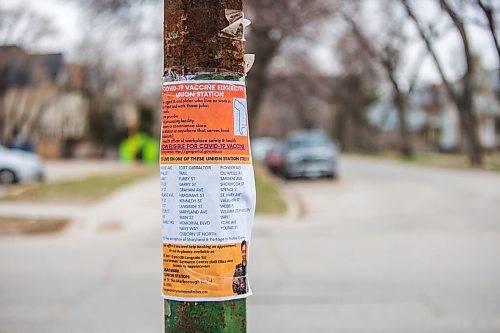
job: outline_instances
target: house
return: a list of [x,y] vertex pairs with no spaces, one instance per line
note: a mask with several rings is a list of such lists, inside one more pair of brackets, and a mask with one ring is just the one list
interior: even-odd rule
[[46,157],[59,157],[72,154],[67,148],[69,143],[84,139],[86,132],[87,122],[88,104],[85,97],[82,93],[83,77],[83,67],[65,63],[63,54],[30,54],[18,46],[0,46],[0,140],[5,144],[15,146],[34,146],[37,152]]
[[[479,140],[483,148],[488,151],[496,151],[500,150],[500,87],[498,79],[499,71],[489,71],[480,70],[477,74],[475,80],[477,91],[474,97],[473,103],[477,121],[477,131]],[[455,106],[452,102],[446,99],[443,106],[439,121],[439,127],[441,131],[440,144],[441,150],[448,151],[454,151],[458,150],[462,147],[461,128],[459,116]]]
[[[462,150],[463,145],[459,115],[454,103],[447,97],[447,93],[443,85],[427,85],[418,88],[413,92],[408,103],[407,116],[407,127],[412,134],[417,148],[450,152]],[[478,120],[477,129],[479,139],[484,149],[488,151],[500,151],[500,105],[499,98],[500,92],[499,71],[477,71],[476,80],[477,92],[474,97],[474,111]],[[397,111],[390,101],[382,100],[371,107],[368,114],[371,123],[385,133],[385,137],[389,137],[398,131],[398,124]],[[454,83],[457,88],[459,83]]]

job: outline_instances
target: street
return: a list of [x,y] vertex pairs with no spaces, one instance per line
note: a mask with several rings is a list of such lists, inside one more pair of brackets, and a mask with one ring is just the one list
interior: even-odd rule
[[[344,157],[339,180],[292,181],[284,186],[297,198],[299,215],[294,219],[257,216],[250,248],[250,281],[254,294],[248,301],[248,332],[399,332],[473,333],[500,332],[500,174],[476,170],[450,170],[407,165],[367,158]],[[54,333],[151,333],[162,332],[161,267],[161,247],[159,183],[156,177],[133,185],[92,206],[75,207],[75,220],[64,233],[48,236],[1,236],[0,241],[0,332],[17,333],[47,332]]]
[[253,286],[256,296],[250,299],[250,328],[255,332],[500,332],[500,282],[498,278],[500,263],[500,177],[496,174],[473,171],[457,171],[391,164],[365,159],[345,158],[341,178],[336,184],[328,181],[297,181],[291,185],[303,201],[304,215],[296,224],[281,228],[256,230],[253,247]]

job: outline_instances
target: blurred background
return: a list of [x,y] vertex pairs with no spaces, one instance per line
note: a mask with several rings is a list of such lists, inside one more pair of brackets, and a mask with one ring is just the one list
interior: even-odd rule
[[[500,332],[500,46],[500,3],[490,0],[389,0],[385,1],[309,0],[248,0],[244,13],[252,22],[246,33],[246,50],[257,58],[247,78],[250,124],[258,194],[257,213],[251,249],[251,281],[255,295],[248,300],[249,332],[484,332]],[[163,1],[153,0],[1,0],[0,11],[0,332],[161,332],[162,326],[159,180],[157,167],[161,112]]]

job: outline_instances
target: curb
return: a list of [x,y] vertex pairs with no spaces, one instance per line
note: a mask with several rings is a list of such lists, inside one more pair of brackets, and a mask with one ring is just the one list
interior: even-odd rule
[[285,223],[290,224],[297,223],[304,214],[305,209],[304,205],[297,192],[292,189],[287,184],[280,180],[280,189],[282,190],[283,198],[287,205],[287,211],[285,214],[285,219],[286,219]]
[[263,227],[288,225],[297,223],[304,214],[305,209],[304,205],[297,192],[292,189],[287,183],[280,178],[269,172],[267,168],[263,168],[265,175],[276,182],[286,204],[287,208],[286,212],[282,214],[256,214],[255,221],[260,221],[253,225],[258,228]]

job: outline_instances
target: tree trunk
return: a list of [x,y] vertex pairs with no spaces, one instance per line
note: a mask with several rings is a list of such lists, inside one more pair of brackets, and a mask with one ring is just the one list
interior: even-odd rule
[[467,68],[463,80],[462,90],[457,93],[444,72],[442,64],[437,56],[433,43],[431,39],[426,32],[410,6],[408,0],[400,0],[405,8],[408,15],[414,22],[416,26],[420,36],[424,42],[429,53],[434,61],[442,80],[443,84],[447,91],[450,98],[455,105],[458,111],[465,143],[465,150],[471,165],[478,166],[482,164],[483,156],[483,151],[478,137],[477,128],[477,121],[473,106],[473,99],[475,91],[474,82],[474,60],[470,49],[468,37],[463,22],[445,0],[439,0],[442,7],[449,16],[460,35],[464,49],[464,56]]
[[471,165],[478,166],[482,164],[483,155],[482,146],[478,137],[477,129],[478,127],[478,121],[473,109],[472,95],[470,92],[471,88],[464,88],[464,95],[460,102],[458,100],[458,107],[460,114],[460,123],[464,139],[465,151],[467,152]]
[[475,84],[474,80],[475,68],[475,64],[469,42],[468,36],[463,21],[458,15],[450,6],[446,0],[439,0],[444,10],[449,16],[458,31],[462,41],[466,63],[466,72],[463,79],[463,85],[461,93],[454,99],[461,116],[461,121],[464,133],[466,145],[466,149],[471,165],[478,166],[482,164],[483,156],[482,147],[478,137],[478,123],[474,109],[474,105],[473,101],[475,92]]
[[4,83],[6,71],[4,68],[0,68],[0,144],[7,144],[6,140],[3,136],[6,119],[5,120],[6,115],[5,112],[6,114],[4,103],[6,93],[7,89],[5,82]]
[[269,85],[269,76],[268,72],[269,66],[276,54],[279,48],[280,42],[279,40],[274,40],[269,37],[270,32],[269,29],[263,29],[253,28],[249,43],[253,40],[259,40],[259,53],[255,60],[251,73],[249,74],[247,82],[249,100],[248,107],[251,136],[253,136],[258,128],[257,124],[261,107],[265,96],[265,92]]
[[397,110],[399,126],[400,138],[401,143],[399,148],[402,155],[407,156],[411,156],[413,153],[413,149],[410,136],[408,132],[406,112],[407,108],[407,99],[401,90],[400,86],[397,81],[395,74],[396,70],[395,59],[390,59],[387,55],[383,55],[378,51],[373,46],[356,22],[347,14],[343,14],[343,17],[350,25],[354,34],[359,42],[373,59],[377,61],[382,67],[388,80],[390,81],[393,92],[393,103]]
[[393,94],[394,104],[396,107],[398,115],[399,127],[401,143],[399,148],[402,155],[408,157],[413,155],[413,149],[410,138],[408,130],[406,113],[407,107],[407,100],[406,96],[402,93],[397,82],[394,77],[394,71],[387,69],[387,74],[389,77],[393,87]]

